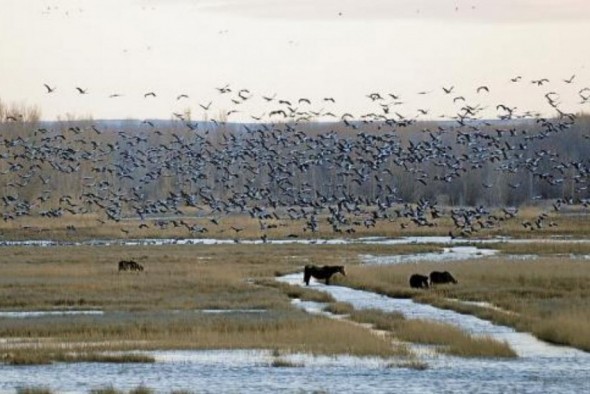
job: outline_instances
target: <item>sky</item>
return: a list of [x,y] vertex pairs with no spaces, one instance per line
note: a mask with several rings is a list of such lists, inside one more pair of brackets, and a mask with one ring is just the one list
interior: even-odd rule
[[[590,86],[590,0],[157,0],[0,0],[0,101],[38,106],[47,121],[72,117],[114,118],[170,118],[173,113],[191,112],[192,119],[221,118],[238,121],[251,120],[251,116],[267,117],[281,99],[296,103],[300,97],[308,98],[312,104],[302,103],[299,108],[341,114],[347,112],[356,117],[380,109],[379,103],[404,116],[436,119],[455,115],[463,105],[480,106],[484,117],[498,116],[498,103],[526,111],[554,114],[544,95],[550,91],[565,111],[590,111],[590,102],[581,103],[580,90]],[[240,105],[232,102],[242,88],[249,99]],[[375,102],[366,96],[376,92],[387,99]],[[544,78],[550,81],[540,86],[531,82]],[[220,87],[229,87],[231,93],[219,94]],[[475,90],[485,84],[490,92]],[[56,89],[48,94],[44,84]],[[268,103],[262,96],[277,98]],[[335,103],[322,100],[333,96]],[[87,90],[81,95],[75,87]],[[152,91],[157,96],[143,96]],[[520,75],[518,82],[509,81]]]

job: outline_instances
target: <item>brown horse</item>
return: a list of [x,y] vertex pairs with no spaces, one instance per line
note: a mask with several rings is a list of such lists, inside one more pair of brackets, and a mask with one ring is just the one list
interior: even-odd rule
[[457,284],[458,282],[452,275],[450,272],[446,271],[441,272],[439,271],[432,271],[429,276],[430,280],[430,284],[431,286],[435,284],[446,284],[450,283]]
[[143,271],[143,268],[144,269],[142,265],[132,260],[123,260],[119,262],[118,267],[119,271]]
[[337,273],[341,273],[342,275],[346,276],[344,266],[324,266],[320,267],[312,265],[306,265],[304,271],[304,281],[308,286],[311,277],[318,279],[325,279],[326,286],[330,284],[329,283],[331,276]]

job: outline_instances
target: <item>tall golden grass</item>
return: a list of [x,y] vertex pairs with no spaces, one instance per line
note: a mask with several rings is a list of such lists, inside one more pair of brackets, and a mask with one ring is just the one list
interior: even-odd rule
[[[542,339],[556,343],[573,346],[585,350],[590,350],[590,273],[587,260],[565,256],[542,255],[534,260],[517,261],[505,260],[501,256],[487,259],[447,263],[425,263],[388,266],[354,266],[349,268],[347,277],[342,279],[345,284],[357,288],[366,289],[393,296],[410,296],[416,300],[437,306],[475,315],[531,333]],[[433,289],[421,290],[409,289],[408,278],[413,273],[427,274],[433,270],[440,270],[444,268],[454,274],[460,284],[439,286]],[[462,303],[454,300],[489,302],[494,308]],[[544,249],[535,244],[529,244],[528,248],[521,249],[523,253],[533,253]]]
[[442,353],[465,357],[516,357],[516,353],[505,342],[501,342],[489,337],[482,337],[470,335],[456,326],[439,322],[417,319],[406,319],[399,313],[387,313],[376,310],[364,310],[351,312],[351,318],[356,321],[372,324],[375,328],[391,332],[393,336],[402,341],[433,345],[438,345],[438,350]]
[[[171,224],[164,228],[157,226],[154,219],[141,220],[132,216],[118,222],[106,220],[98,213],[76,214],[66,214],[58,219],[32,215],[19,217],[13,220],[0,222],[0,230],[6,240],[43,239],[74,241],[99,238],[120,239],[147,238],[197,238],[242,239],[259,240],[264,233],[271,239],[284,239],[293,234],[299,237],[324,239],[343,238],[342,234],[334,233],[326,215],[318,215],[319,231],[315,233],[303,232],[306,220],[277,219],[267,220],[270,228],[261,230],[260,221],[244,214],[233,214],[222,217],[213,214],[202,216],[202,209],[192,208],[185,208],[183,220],[187,223],[205,228],[208,232],[192,233],[184,226],[175,226]],[[571,208],[567,214],[550,213],[546,221],[555,224],[531,231],[523,226],[523,222],[534,222],[539,215],[548,210],[542,207],[530,206],[520,208],[516,217],[505,221],[496,227],[478,233],[473,237],[488,238],[499,236],[510,236],[520,238],[541,238],[549,235],[558,236],[563,235],[582,237],[590,235],[590,230],[587,225],[589,211],[583,208]],[[392,221],[378,221],[374,227],[355,226],[355,233],[346,237],[366,237],[370,236],[401,237],[410,235],[423,236],[446,236],[454,226],[449,214],[437,220],[437,227],[419,226],[404,218],[398,218]],[[452,207],[441,207],[441,211],[449,213]],[[219,226],[210,222],[213,217],[219,220]],[[243,229],[237,234],[231,227]]]
[[[328,302],[333,300],[324,294],[307,288],[280,284],[272,278],[277,274],[302,270],[304,262],[337,261],[348,253],[340,248],[318,245],[311,250],[305,245],[271,246],[265,245],[188,246],[173,245],[146,247],[98,247],[4,248],[0,261],[0,309],[9,310],[100,309],[105,315],[95,316],[42,317],[23,319],[0,318],[0,338],[46,338],[35,345],[25,342],[19,344],[20,353],[12,346],[0,345],[0,353],[18,363],[65,360],[64,351],[89,355],[103,352],[158,349],[275,348],[321,354],[394,355],[400,352],[385,339],[372,336],[367,330],[320,317],[311,318],[290,305],[292,297]],[[145,267],[144,272],[117,272],[119,259],[134,259]],[[225,313],[217,315],[198,312],[205,309],[262,310],[260,313]],[[361,245],[351,248],[355,251],[366,251]],[[34,352],[27,352],[33,345],[38,349]]]

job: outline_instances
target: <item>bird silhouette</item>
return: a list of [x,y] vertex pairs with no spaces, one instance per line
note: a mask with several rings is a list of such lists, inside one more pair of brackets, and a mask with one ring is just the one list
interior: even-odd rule
[[207,105],[199,104],[200,107],[205,110],[209,110],[209,109],[211,106],[212,102],[210,101]]
[[536,84],[537,86],[541,86],[546,83],[550,82],[549,79],[545,78],[541,78],[543,79],[533,80],[531,82],[532,84]]
[[566,79],[563,79],[564,82],[568,84],[571,84],[576,76],[574,73],[570,78]]
[[56,89],[56,87],[51,88],[48,84],[44,84],[44,86],[47,90],[47,93],[53,93]]

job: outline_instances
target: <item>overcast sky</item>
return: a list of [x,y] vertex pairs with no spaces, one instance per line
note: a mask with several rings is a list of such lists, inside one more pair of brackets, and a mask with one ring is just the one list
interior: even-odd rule
[[[565,110],[590,110],[590,104],[580,104],[579,90],[590,86],[590,0],[235,0],[64,0],[0,0],[0,100],[40,105],[44,119],[54,119],[67,113],[98,118],[170,118],[172,113],[190,109],[195,119],[205,116],[201,106],[213,102],[206,116],[211,117],[235,109],[229,120],[244,120],[271,111],[276,100],[269,104],[260,97],[264,95],[295,101],[302,96],[311,99],[313,109],[358,115],[375,110],[375,104],[365,96],[374,92],[399,95],[393,110],[412,117],[418,108],[428,110],[428,117],[452,116],[464,103],[453,98],[464,95],[466,103],[489,108],[485,116],[494,116],[497,103],[518,107],[518,111],[549,111],[544,94],[555,90]],[[230,101],[240,89],[248,89],[253,98],[238,106]],[[215,88],[228,85],[233,92],[222,96]],[[547,77],[551,82],[538,86],[530,81]],[[488,85],[490,92],[475,92],[480,85]],[[56,88],[52,94],[47,93],[44,83]],[[78,94],[76,86],[88,90],[86,95]],[[335,97],[335,104],[321,100],[325,97]],[[157,96],[144,98],[145,93],[154,91]],[[572,83],[563,82],[575,74]],[[509,80],[520,75],[519,83]],[[451,94],[442,90],[453,86]],[[190,97],[176,100],[183,93]]]

